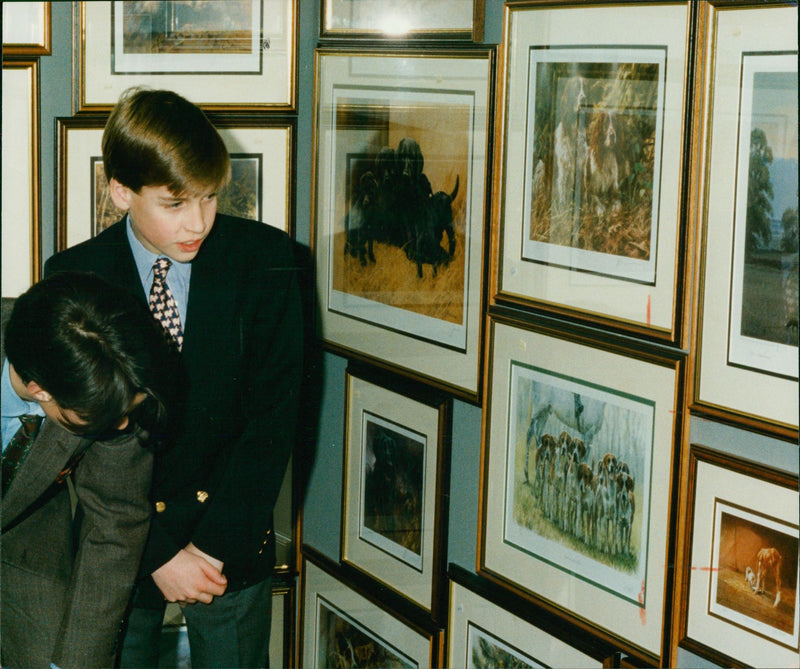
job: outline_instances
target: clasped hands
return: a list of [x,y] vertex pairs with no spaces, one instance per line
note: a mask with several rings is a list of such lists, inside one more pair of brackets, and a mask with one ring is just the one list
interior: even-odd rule
[[168,602],[177,602],[182,605],[200,602],[208,604],[217,596],[223,595],[227,587],[227,578],[222,574],[223,562],[203,552],[190,542],[185,548],[180,550],[173,558],[152,573],[153,579]]

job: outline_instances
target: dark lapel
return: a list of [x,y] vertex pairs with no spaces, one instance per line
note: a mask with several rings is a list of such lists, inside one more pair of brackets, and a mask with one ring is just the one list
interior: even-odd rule
[[[184,357],[205,356],[213,353],[220,339],[220,328],[238,327],[233,317],[236,308],[236,301],[241,299],[237,284],[237,271],[240,261],[232,257],[230,251],[231,246],[229,238],[232,230],[223,216],[218,215],[213,231],[205,241],[200,251],[192,263],[192,267],[183,346],[182,353]],[[228,332],[225,337],[230,337],[234,333]]]
[[147,296],[141,283],[131,248],[127,238],[127,219],[122,219],[93,239],[92,243],[103,248],[104,253],[92,255],[93,261],[99,263],[96,269],[102,275],[129,290],[133,285],[138,286],[136,294],[143,302],[147,303]]
[[2,501],[2,518],[4,526],[10,523],[42,494],[53,483],[72,455],[78,448],[86,443],[83,439],[70,433],[53,421],[48,419],[44,422],[33,446],[11,484]]

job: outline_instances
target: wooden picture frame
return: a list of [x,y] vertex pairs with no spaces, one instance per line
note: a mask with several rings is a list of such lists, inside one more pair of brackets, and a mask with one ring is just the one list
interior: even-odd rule
[[798,597],[798,478],[762,464],[738,459],[704,446],[692,444],[689,450],[689,481],[687,526],[690,538],[680,559],[687,576],[681,595],[678,637],[680,646],[723,666],[797,666],[800,619],[800,601]]
[[684,341],[683,305],[686,264],[683,251],[686,240],[683,210],[683,148],[688,116],[687,99],[689,51],[688,32],[691,2],[642,2],[608,5],[561,2],[518,2],[506,4],[497,100],[501,119],[496,128],[495,181],[490,302],[532,308],[672,344]]
[[[341,51],[318,49],[316,55],[315,118],[312,235],[320,303],[319,333],[327,347],[346,356],[367,360],[448,390],[468,400],[477,401],[480,369],[484,218],[487,196],[492,50],[483,48],[441,52]],[[415,168],[403,176],[399,166],[404,161]]]
[[[209,118],[219,131],[231,155],[234,179],[219,196],[218,211],[260,220],[292,234],[293,228],[295,119],[279,117],[235,117],[210,114]],[[88,114],[57,119],[58,147],[58,221],[57,250],[68,248],[95,235],[121,218],[122,212],[116,209],[111,201],[102,167],[101,139],[107,118],[106,114]],[[237,162],[245,168],[241,174],[237,169]]]
[[661,567],[669,561],[674,449],[679,439],[683,358],[653,350],[627,350],[618,344],[601,342],[579,332],[527,325],[509,318],[491,317],[489,324],[487,395],[483,449],[478,571],[569,621],[582,621],[598,636],[611,640],[623,651],[655,665],[666,650],[663,621],[668,619],[668,576]]
[[505,591],[493,584],[451,563],[448,573],[450,578],[447,662],[446,666],[473,669],[480,667],[562,667],[566,668],[618,666],[613,662],[615,648],[607,647],[572,630],[562,629],[561,634],[573,632],[571,638],[556,635],[551,623],[527,602],[514,602]]
[[690,406],[693,411],[794,442],[798,437],[798,257],[797,216],[798,201],[797,116],[797,6],[773,3],[751,8],[712,1],[704,5],[701,26],[704,39],[698,46],[698,59],[705,58],[703,125],[707,130],[696,174],[701,259],[698,283],[694,370]]
[[75,98],[77,112],[109,111],[125,89],[135,85],[173,90],[204,109],[219,111],[292,111],[296,108],[297,0],[237,0],[224,3],[225,21],[215,14],[219,7],[213,3],[163,2],[146,3],[139,15],[128,14],[128,4],[121,2],[77,2],[75,7],[77,71]]
[[351,0],[321,0],[321,37],[371,38],[388,39],[415,39],[419,38],[482,41],[483,35],[485,0],[362,0],[358,2]]
[[341,563],[355,568],[420,608],[437,620],[441,619],[445,597],[444,568],[446,557],[447,476],[449,469],[452,399],[443,394],[372,369],[350,365],[346,375],[346,413],[341,555]]
[[300,666],[332,666],[332,657],[341,652],[346,657],[358,648],[364,657],[360,658],[363,663],[371,662],[376,666],[398,666],[416,669],[438,666],[442,651],[443,638],[441,630],[433,627],[424,627],[386,608],[384,604],[361,590],[353,587],[339,573],[336,565],[314,551],[305,548],[301,577]]
[[2,9],[3,56],[45,56],[51,54],[51,27],[52,23],[50,2],[34,2],[3,2]]
[[40,184],[39,100],[39,59],[6,59],[3,63],[2,109],[4,126],[8,129],[3,135],[2,156],[2,297],[17,297],[41,278],[42,250],[42,222]]

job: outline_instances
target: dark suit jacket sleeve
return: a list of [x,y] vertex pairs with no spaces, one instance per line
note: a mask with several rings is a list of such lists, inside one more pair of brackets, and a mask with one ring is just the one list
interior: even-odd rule
[[148,530],[150,515],[148,496],[152,470],[152,452],[143,447],[138,434],[131,434],[106,442],[97,442],[90,447],[75,470],[74,482],[82,518],[78,545],[67,603],[52,660],[63,669],[108,666],[112,663],[118,630],[131,593]]
[[272,513],[295,441],[303,356],[303,325],[301,300],[296,266],[288,237],[284,237],[281,243],[274,239],[270,250],[271,262],[248,280],[252,307],[246,308],[244,331],[241,335],[247,367],[243,372],[239,389],[244,427],[240,437],[229,446],[225,465],[211,474],[216,479],[211,487],[215,492],[192,535],[192,541],[201,550],[223,561],[228,569],[248,571],[248,567],[274,538],[269,536],[272,531]]

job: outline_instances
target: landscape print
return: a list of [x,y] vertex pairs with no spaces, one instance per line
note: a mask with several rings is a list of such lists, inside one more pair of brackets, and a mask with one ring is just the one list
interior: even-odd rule
[[254,18],[252,0],[208,0],[201,2],[181,0],[157,1],[126,1],[122,2],[123,28],[123,49],[125,53],[165,54],[170,53],[249,53],[251,49]]
[[362,539],[380,548],[417,569],[422,568],[422,552],[424,493],[424,474],[426,447],[426,437],[365,412],[364,437],[363,476],[360,535]]
[[773,519],[758,515],[717,499],[715,514],[714,552],[712,577],[710,581],[709,613],[794,649],[798,650],[798,530]]
[[505,539],[520,550],[644,607],[654,412],[653,403],[540,369],[512,362],[511,398],[507,451]]
[[[231,154],[231,180],[217,195],[217,212],[253,220],[261,220],[261,203],[259,198],[262,166],[260,154]],[[90,161],[91,165],[93,198],[94,206],[92,210],[92,236],[98,234],[122,218],[126,213],[117,208],[112,200],[101,157],[92,157]]]
[[730,337],[730,363],[797,379],[798,375],[798,252],[800,248],[798,232],[798,82],[797,53],[791,56],[747,54],[744,59],[744,85],[739,143],[735,242]]
[[523,241],[524,258],[649,283],[654,283],[658,214],[665,51],[657,49],[640,50],[564,49],[533,51],[530,87],[531,95],[526,166],[525,219],[527,232]]

